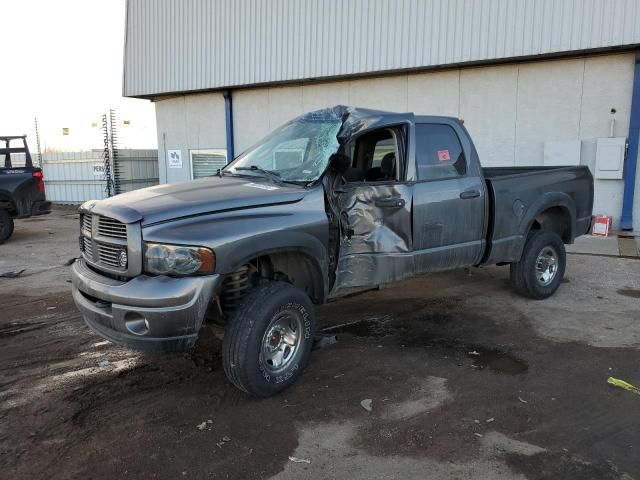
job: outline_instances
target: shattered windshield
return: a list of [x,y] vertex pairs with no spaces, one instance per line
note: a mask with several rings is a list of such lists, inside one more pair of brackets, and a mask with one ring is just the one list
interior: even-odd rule
[[317,180],[326,169],[330,155],[336,151],[339,145],[336,137],[341,126],[340,116],[332,109],[326,109],[301,116],[279,128],[240,155],[237,159],[224,169],[223,173],[250,175],[260,176],[283,181],[307,183]]

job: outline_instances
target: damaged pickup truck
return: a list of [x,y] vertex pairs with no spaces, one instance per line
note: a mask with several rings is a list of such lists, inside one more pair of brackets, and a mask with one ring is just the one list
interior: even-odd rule
[[482,168],[470,136],[460,121],[454,118],[392,113],[339,106],[302,115],[278,129],[239,156],[214,177],[179,184],[156,186],[81,205],[80,238],[81,257],[72,266],[73,296],[89,327],[106,339],[131,348],[173,350],[192,347],[205,320],[224,324],[223,365],[230,382],[254,396],[270,396],[295,382],[309,358],[316,328],[313,305],[357,288],[371,287],[433,272],[487,264],[510,265],[512,286],[518,293],[538,300],[554,294],[565,272],[565,247],[590,228],[594,182],[587,167]]

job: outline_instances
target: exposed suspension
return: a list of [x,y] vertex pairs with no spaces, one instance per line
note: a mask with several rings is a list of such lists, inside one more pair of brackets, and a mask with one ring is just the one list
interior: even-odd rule
[[222,306],[225,313],[229,313],[238,307],[243,297],[252,285],[252,276],[256,269],[251,265],[244,265],[237,270],[226,277],[223,283],[222,296]]

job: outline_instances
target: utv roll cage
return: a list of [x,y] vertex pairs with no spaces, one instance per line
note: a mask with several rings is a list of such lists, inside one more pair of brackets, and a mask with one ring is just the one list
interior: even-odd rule
[[[0,136],[0,142],[4,142],[4,148],[0,148],[0,156],[5,154],[4,167],[7,168],[12,168],[11,157],[12,152],[16,154],[21,153],[25,153],[25,167],[29,168],[33,167],[32,158],[27,145],[26,139],[26,135],[21,135],[17,136]],[[10,141],[22,140],[23,146],[21,147],[10,147]]]

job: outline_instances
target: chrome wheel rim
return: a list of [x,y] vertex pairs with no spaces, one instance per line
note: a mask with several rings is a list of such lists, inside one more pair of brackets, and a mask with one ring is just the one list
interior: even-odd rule
[[547,286],[553,282],[557,274],[558,268],[558,255],[554,248],[546,245],[541,251],[536,260],[535,272],[538,283],[543,286]]
[[292,311],[285,311],[279,313],[272,319],[267,328],[263,337],[261,345],[261,364],[271,373],[276,373],[285,370],[292,362],[300,349],[302,338],[303,324],[301,316]]

